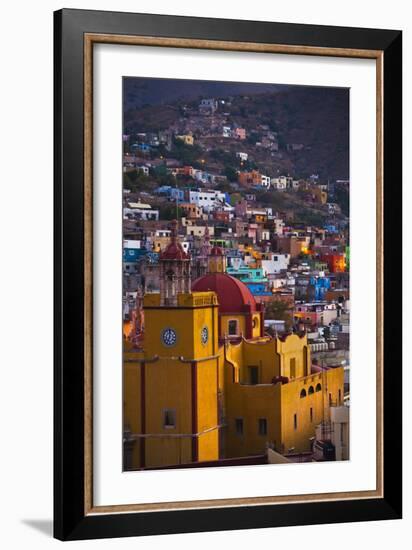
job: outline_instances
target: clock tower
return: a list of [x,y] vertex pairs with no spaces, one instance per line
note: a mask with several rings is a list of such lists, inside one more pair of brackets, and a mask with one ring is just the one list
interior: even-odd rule
[[223,350],[219,348],[218,301],[216,292],[190,292],[190,257],[177,240],[177,223],[173,223],[171,243],[160,256],[162,282],[160,293],[145,294],[143,301],[145,328],[141,355],[133,361],[132,355],[128,359],[125,378],[126,392],[132,396],[125,400],[133,405],[125,418],[131,426],[137,442],[133,456],[133,468],[153,468],[220,459],[220,435],[223,414],[221,399],[223,379]]

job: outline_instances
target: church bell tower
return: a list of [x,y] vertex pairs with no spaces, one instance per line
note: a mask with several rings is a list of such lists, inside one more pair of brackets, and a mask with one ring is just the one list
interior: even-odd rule
[[208,259],[208,273],[226,273],[226,257],[224,253],[223,249],[218,246],[213,246],[210,252]]
[[177,219],[172,222],[171,240],[169,244],[166,248],[160,255],[159,261],[160,265],[160,300],[162,306],[177,306],[177,295],[181,293],[191,293],[191,258],[189,254],[185,252],[181,244],[178,240],[177,230],[178,224]]

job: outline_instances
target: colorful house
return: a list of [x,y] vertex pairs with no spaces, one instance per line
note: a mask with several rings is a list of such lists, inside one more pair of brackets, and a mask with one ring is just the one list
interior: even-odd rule
[[238,181],[241,185],[245,186],[257,184],[261,184],[261,175],[259,171],[257,170],[253,170],[251,171],[239,172],[238,177]]
[[346,261],[344,253],[328,253],[330,254],[325,254],[321,256],[321,260],[327,263],[330,273],[337,273],[344,272],[346,268]]
[[316,301],[324,301],[326,292],[330,289],[331,286],[329,278],[324,276],[311,276],[309,283],[313,290],[313,295],[312,299]]
[[177,139],[184,142],[186,146],[187,145],[192,146],[194,143],[194,138],[192,134],[186,134],[182,135],[177,135],[175,136],[176,138]]

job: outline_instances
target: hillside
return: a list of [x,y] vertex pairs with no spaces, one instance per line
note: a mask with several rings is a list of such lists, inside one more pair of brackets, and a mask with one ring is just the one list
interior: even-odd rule
[[[217,113],[225,124],[237,125],[247,129],[248,141],[232,145],[247,152],[260,168],[273,176],[280,173],[289,174],[298,178],[305,178],[317,173],[323,181],[349,178],[349,93],[347,89],[298,86],[282,86],[221,83],[150,79],[126,79],[124,90],[124,132],[133,133],[164,130],[172,126],[184,126],[190,117],[182,107],[194,110],[201,97],[213,97],[225,100],[225,104]],[[273,153],[254,146],[259,139],[262,125],[268,126],[270,130],[276,133],[279,144],[279,152]],[[216,138],[217,148],[222,146],[221,140]],[[226,141],[226,149],[230,148],[230,142]],[[207,142],[195,132],[203,143]],[[214,138],[208,138],[210,146]]]

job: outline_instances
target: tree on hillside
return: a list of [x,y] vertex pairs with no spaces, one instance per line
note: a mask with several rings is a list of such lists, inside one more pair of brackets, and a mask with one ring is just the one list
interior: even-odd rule
[[340,206],[342,212],[347,216],[349,216],[349,189],[341,186],[336,186],[335,193],[335,199],[336,203]]
[[149,176],[147,176],[139,170],[131,170],[124,173],[123,176],[123,187],[133,192],[144,191],[149,191],[157,187],[157,183]]
[[179,219],[182,217],[183,213],[182,209],[180,207],[176,207],[175,203],[168,202],[170,203],[164,203],[159,206],[159,218],[162,220],[170,220]]
[[185,165],[195,165],[197,160],[199,159],[202,153],[201,147],[195,144],[193,145],[189,145],[185,144],[183,140],[175,139],[173,143],[172,154],[173,157],[181,161]]
[[281,320],[285,321],[285,327],[288,331],[291,327],[293,322],[292,317],[292,311],[290,305],[286,301],[280,300],[276,300],[270,302],[266,304],[265,311],[265,318],[275,320]]
[[227,165],[224,169],[224,174],[230,182],[236,182],[238,178],[238,175],[236,170],[231,166]]

